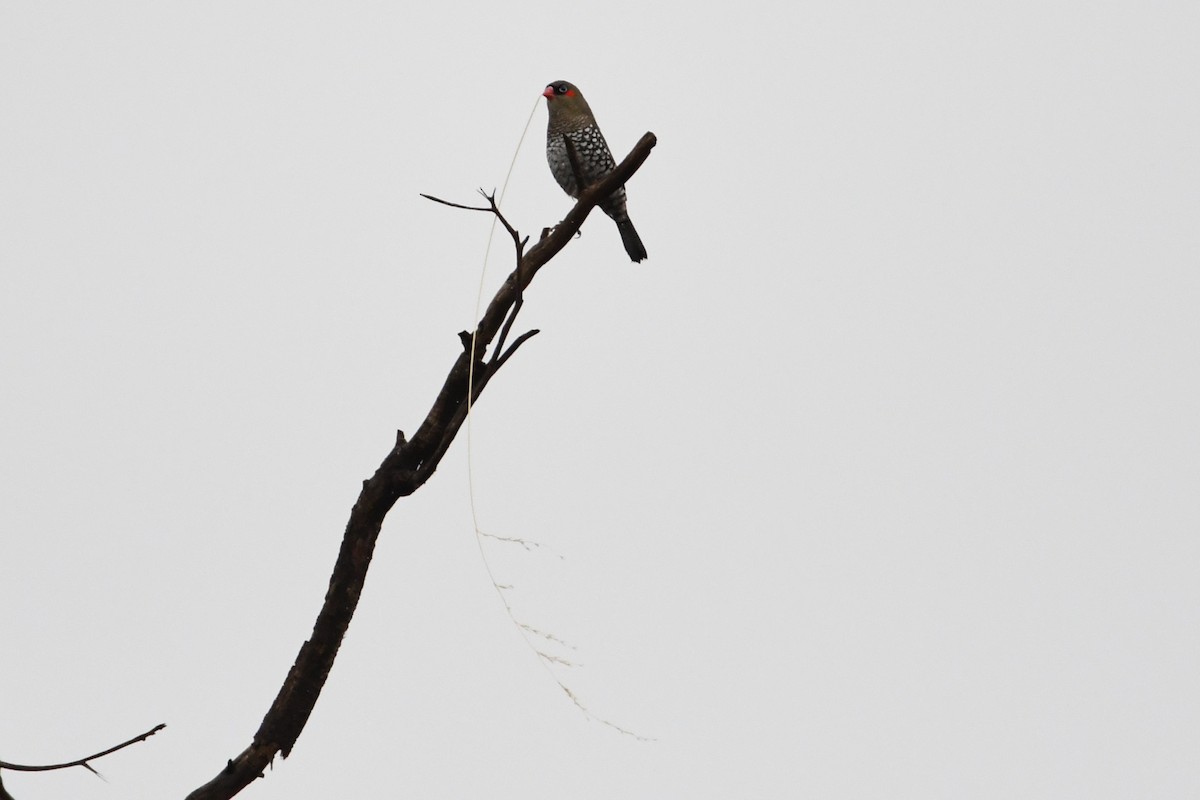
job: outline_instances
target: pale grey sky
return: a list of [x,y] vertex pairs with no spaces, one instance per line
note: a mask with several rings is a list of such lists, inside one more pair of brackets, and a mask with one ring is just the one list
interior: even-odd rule
[[[36,763],[77,757],[166,721],[154,739],[97,764],[108,784],[82,772],[3,776],[18,800],[182,797],[245,747],[311,627],[351,504],[395,436],[419,424],[472,321],[488,220],[421,201],[420,191],[462,201],[501,183],[530,110],[537,109],[507,193],[512,222],[534,236],[570,208],[544,164],[542,86],[566,78],[583,88],[618,159],[649,129],[660,143],[629,187],[629,208],[651,257],[631,266],[610,221],[598,215],[532,286],[521,322],[542,329],[490,386],[473,420],[475,498],[484,530],[545,542],[552,553],[484,545],[521,619],[573,643],[579,667],[554,671],[598,715],[656,741],[636,742],[580,715],[507,621],[479,558],[470,513],[463,437],[430,483],[389,516],[359,610],[325,692],[293,755],[244,798],[1176,798],[1200,795],[1200,368],[1200,149],[1200,11],[1194,3],[841,3],[791,8],[752,2],[705,10],[679,3],[517,4],[108,3],[9,2],[0,7],[0,623],[4,643],[0,759]],[[511,263],[501,240],[485,281],[489,297]]]

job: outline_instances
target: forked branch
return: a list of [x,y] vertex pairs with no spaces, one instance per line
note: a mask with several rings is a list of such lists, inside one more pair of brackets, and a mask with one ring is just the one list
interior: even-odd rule
[[[360,495],[352,508],[322,607],[315,622],[312,635],[303,645],[279,692],[247,748],[231,760],[211,780],[188,795],[188,800],[228,800],[262,775],[277,753],[288,757],[315,706],[358,603],[383,520],[398,499],[411,494],[429,479],[466,419],[470,363],[475,360],[473,387],[475,398],[520,345],[537,332],[531,331],[518,336],[505,352],[502,346],[522,301],[523,292],[541,268],[560,252],[571,240],[593,208],[636,173],[656,143],[655,135],[647,133],[610,175],[584,190],[566,218],[526,252],[525,242],[501,214],[491,195],[488,207],[470,207],[431,198],[448,206],[494,213],[513,237],[517,255],[517,265],[492,299],[473,333],[464,333],[464,349],[453,364],[427,416],[410,440],[401,433],[372,477],[364,481]],[[487,350],[503,331],[492,357],[485,361]]]

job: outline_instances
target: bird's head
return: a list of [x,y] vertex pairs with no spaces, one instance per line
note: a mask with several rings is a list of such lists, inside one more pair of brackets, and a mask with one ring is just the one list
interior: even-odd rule
[[590,108],[579,89],[567,81],[556,81],[547,85],[542,94],[546,98],[549,112],[552,123],[557,120],[564,122],[572,120],[591,122],[593,118]]
[[549,104],[557,100],[563,103],[570,104],[573,100],[582,98],[582,96],[577,88],[572,84],[566,81],[556,81],[547,85],[542,95],[547,98]]

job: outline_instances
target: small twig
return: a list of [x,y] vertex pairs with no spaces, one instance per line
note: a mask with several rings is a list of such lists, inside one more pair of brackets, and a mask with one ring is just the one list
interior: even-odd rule
[[492,212],[494,209],[487,207],[477,207],[454,203],[420,192],[420,196],[437,203],[456,208],[466,210],[486,212]]
[[482,188],[478,189],[481,196],[488,200],[490,206],[484,207],[470,206],[449,201],[424,193],[420,193],[421,196],[434,202],[458,209],[491,213],[495,215],[512,238],[517,249],[518,261],[523,253],[524,244],[528,241],[528,237],[522,239],[519,233],[508,221],[503,215],[495,201],[495,196],[486,192]]
[[499,357],[502,354],[507,337],[518,313],[523,305],[523,292],[517,292],[513,306],[505,321],[497,339],[497,342],[494,348],[490,366],[494,369],[498,365]]
[[485,208],[450,202],[421,192],[420,196],[435,202],[451,207],[465,210],[478,211],[484,211],[492,213],[508,232],[513,241],[516,253],[516,269],[517,279],[516,292],[519,304],[523,290],[523,285],[520,279],[521,268],[525,247],[529,240],[528,236],[522,238],[516,228],[512,226],[500,210],[495,198],[495,192],[489,193],[479,187],[478,192],[488,201],[489,206]]
[[0,768],[16,771],[35,772],[56,770],[74,767],[83,767],[95,773],[95,771],[87,762],[99,759],[133,744],[143,741],[166,727],[166,724],[159,724],[150,730],[113,747],[81,759],[65,763],[49,765],[21,765],[0,761]]
[[523,243],[519,233],[507,220],[501,212],[495,200],[495,196],[494,192],[490,195],[480,188],[479,193],[489,201],[490,209],[505,228],[513,239],[517,252],[518,264],[521,257],[523,249]]
[[492,367],[493,371],[500,368],[515,352],[519,346],[532,337],[540,333],[540,329],[533,329],[523,334],[516,339],[505,353],[499,356]]
[[[463,210],[484,211],[492,213],[509,234],[513,241],[516,253],[515,282],[515,301],[505,320],[489,365],[493,368],[498,367],[501,362],[500,356],[503,350],[505,342],[513,324],[523,304],[523,289],[521,277],[521,267],[525,247],[530,237],[522,238],[518,230],[508,221],[500,210],[495,198],[495,192],[489,193],[479,187],[478,192],[490,205],[486,208],[454,203],[421,192],[421,196],[438,203]],[[475,336],[464,332],[459,336],[464,338],[464,345],[474,350]],[[483,354],[477,354],[482,360]]]

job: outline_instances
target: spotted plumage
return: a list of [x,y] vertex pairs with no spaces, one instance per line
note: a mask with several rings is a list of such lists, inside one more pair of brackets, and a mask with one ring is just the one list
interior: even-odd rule
[[[557,81],[548,85],[543,93],[547,100],[549,115],[547,134],[547,159],[553,176],[566,193],[572,197],[578,197],[581,191],[577,175],[583,179],[584,189],[608,175],[616,166],[613,157],[585,99],[576,87],[565,81]],[[626,251],[632,261],[639,262],[647,257],[646,251],[627,213],[625,188],[622,186],[599,204],[601,210],[616,222]]]

